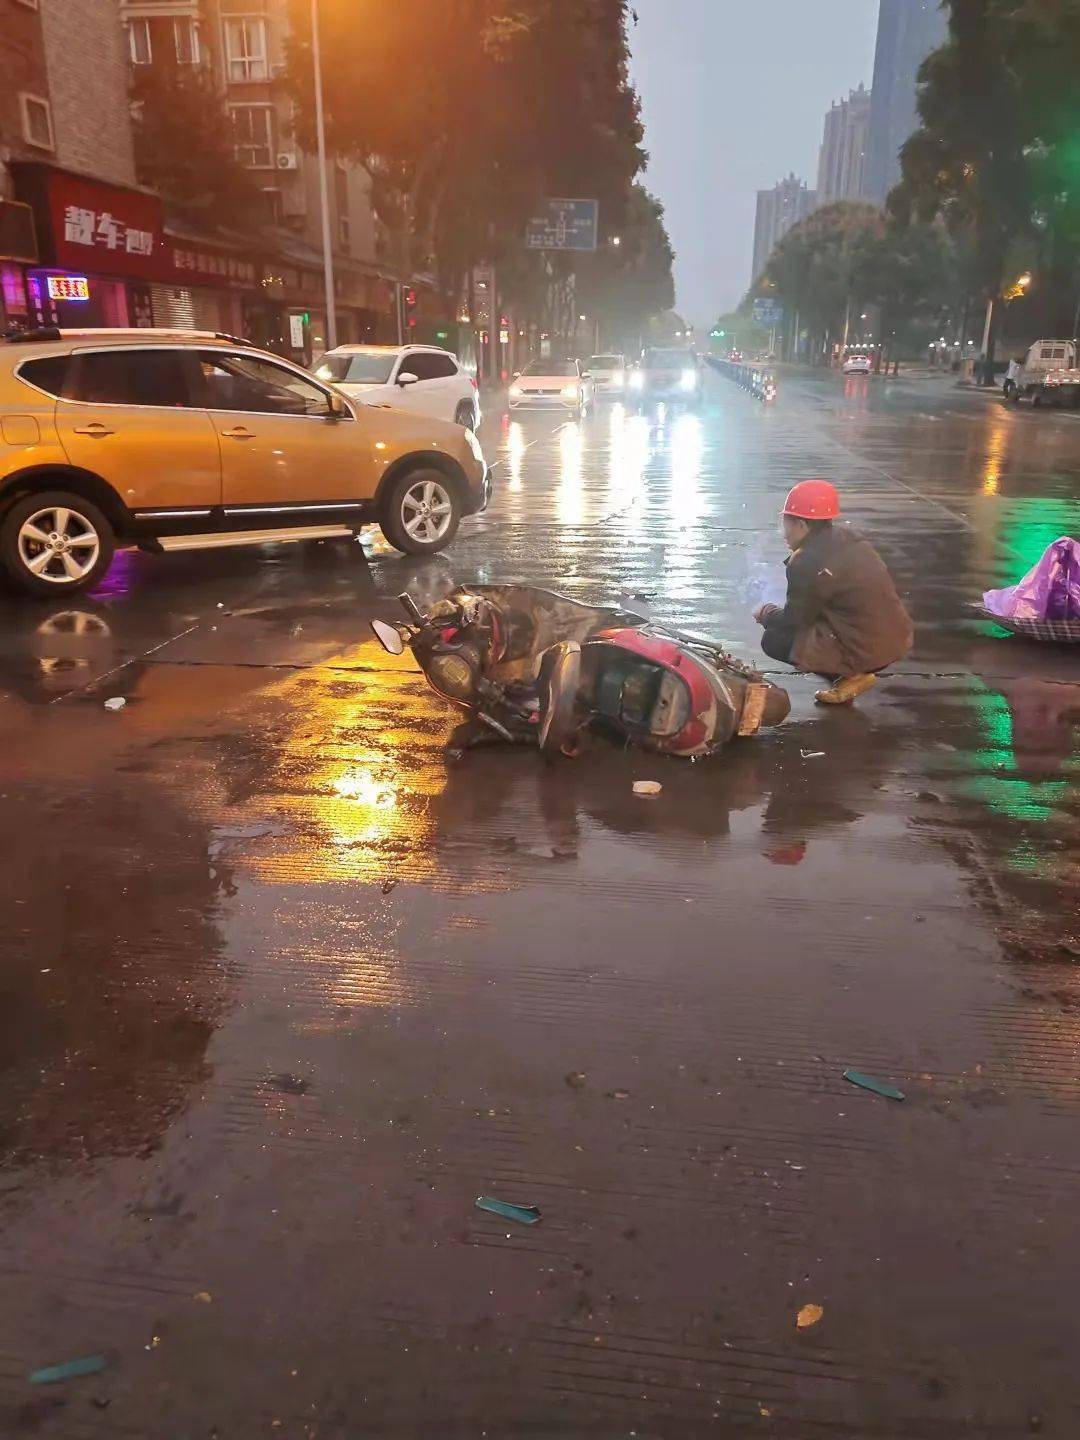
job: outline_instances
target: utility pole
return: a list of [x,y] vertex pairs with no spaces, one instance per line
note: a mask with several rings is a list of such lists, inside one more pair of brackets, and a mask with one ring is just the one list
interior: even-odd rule
[[311,0],[312,46],[316,110],[317,156],[319,171],[326,313],[327,349],[332,350],[337,346],[337,324],[334,268],[330,216],[325,127],[320,46],[318,0]]

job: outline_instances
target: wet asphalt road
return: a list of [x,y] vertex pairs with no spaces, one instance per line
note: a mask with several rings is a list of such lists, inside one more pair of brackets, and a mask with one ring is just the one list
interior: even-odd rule
[[[86,1440],[152,1437],[562,1436],[981,1437],[1080,1434],[1075,1218],[1080,1204],[1078,663],[1067,651],[1006,638],[965,611],[983,589],[1015,580],[1059,534],[1080,535],[1080,417],[1014,410],[940,380],[850,381],[787,375],[771,410],[715,378],[701,416],[636,417],[604,408],[580,425],[490,415],[483,439],[499,462],[496,500],[441,559],[418,564],[369,543],[160,558],[122,554],[97,594],[59,608],[4,600],[0,609],[4,956],[0,985],[0,1434]],[[549,769],[524,752],[446,755],[455,717],[366,631],[406,585],[424,599],[468,578],[540,580],[587,599],[646,592],[651,611],[755,653],[750,609],[778,577],[777,509],[792,480],[816,472],[840,484],[848,517],[878,539],[917,618],[918,649],[850,713],[815,710],[812,678],[792,678],[793,716],[783,727],[693,768],[596,743],[583,758]],[[25,1381],[34,1367],[100,1352],[102,1373],[44,1388]],[[478,1193],[542,1208],[542,1223],[527,1230],[474,1210]],[[848,1065],[902,1087],[901,1105],[845,1084]],[[635,778],[662,780],[657,801],[632,798]],[[796,1329],[805,1304],[824,1307],[817,1325]]]

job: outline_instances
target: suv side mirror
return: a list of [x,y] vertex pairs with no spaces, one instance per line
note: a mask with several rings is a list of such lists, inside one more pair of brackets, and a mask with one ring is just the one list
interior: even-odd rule
[[348,413],[348,408],[344,399],[341,395],[335,392],[331,392],[328,397],[328,405],[329,415],[334,418],[344,418]]
[[397,385],[404,387],[418,383],[419,378],[414,372],[405,371],[400,373],[397,379]]

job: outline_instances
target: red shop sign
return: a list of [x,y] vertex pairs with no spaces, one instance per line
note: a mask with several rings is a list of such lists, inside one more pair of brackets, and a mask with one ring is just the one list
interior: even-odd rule
[[251,259],[198,242],[166,236],[156,278],[184,287],[201,286],[239,288],[255,288],[260,279],[258,267]]
[[65,269],[151,280],[160,274],[163,216],[160,198],[59,171],[48,171],[44,178],[53,263]]

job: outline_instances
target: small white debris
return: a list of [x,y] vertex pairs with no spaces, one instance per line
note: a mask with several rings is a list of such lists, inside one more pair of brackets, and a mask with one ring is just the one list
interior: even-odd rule
[[814,758],[824,758],[826,752],[813,752],[800,749],[800,755],[804,760]]
[[634,782],[633,787],[633,793],[638,796],[649,797],[653,797],[658,795],[662,792],[662,787],[661,783],[654,781],[644,780]]
[[111,711],[118,711],[124,708],[127,702],[125,698],[120,696],[108,698],[104,703],[104,708]]

